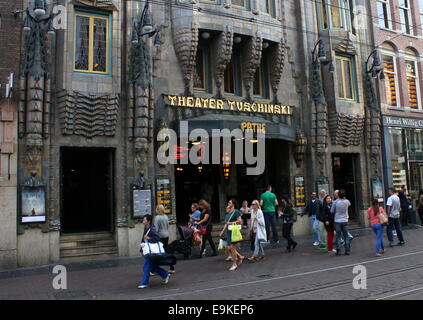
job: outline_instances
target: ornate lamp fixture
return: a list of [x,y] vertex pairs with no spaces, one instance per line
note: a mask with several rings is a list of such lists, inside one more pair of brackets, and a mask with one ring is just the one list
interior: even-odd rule
[[321,67],[321,64],[329,64],[329,72],[333,73],[334,71],[334,66],[332,62],[332,59],[327,59],[326,55],[325,50],[324,44],[320,38],[319,40],[316,44],[312,52],[312,64],[314,68],[315,71],[319,71]]
[[[381,64],[381,61],[380,56],[377,50],[374,50],[369,56],[366,62],[366,70],[367,74],[371,74],[371,78],[375,79],[379,76],[377,75],[380,74],[380,80],[385,80],[385,77],[383,67]],[[369,63],[371,58],[373,59],[370,68],[369,67]]]
[[159,32],[160,32],[160,28],[154,28],[153,26],[151,13],[149,9],[149,0],[147,0],[143,10],[140,18],[138,22],[134,21],[134,25],[132,35],[132,43],[135,44],[139,43],[143,36],[148,35],[149,39],[155,35],[156,35],[154,41],[154,45],[159,45],[161,44]]

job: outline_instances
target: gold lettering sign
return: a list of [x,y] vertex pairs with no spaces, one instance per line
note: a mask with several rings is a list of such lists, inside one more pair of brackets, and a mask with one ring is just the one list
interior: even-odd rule
[[265,133],[266,131],[266,124],[254,123],[246,122],[242,122],[241,124],[241,128],[243,132],[247,131],[260,132]]
[[294,108],[293,106],[285,105],[263,104],[252,103],[239,101],[234,101],[211,98],[199,98],[179,96],[175,96],[165,95],[165,103],[170,106],[174,107],[178,107],[214,109],[223,110],[244,112],[265,113],[269,114],[288,115],[292,116]]

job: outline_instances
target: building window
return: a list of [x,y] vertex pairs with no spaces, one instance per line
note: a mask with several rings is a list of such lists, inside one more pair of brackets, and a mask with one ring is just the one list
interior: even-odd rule
[[397,97],[397,78],[395,58],[394,56],[384,55],[383,58],[383,64],[386,81],[385,79],[386,104],[390,106],[398,106]]
[[232,94],[240,96],[242,95],[240,82],[240,61],[239,59],[240,55],[237,49],[234,49],[231,60],[228,64],[225,70],[224,77],[224,89],[225,93]]
[[207,91],[207,86],[208,82],[207,80],[209,67],[208,69],[208,46],[200,45],[197,49],[196,63],[195,66],[193,84],[194,90],[203,91]]
[[378,22],[380,27],[386,28],[390,29],[390,17],[389,0],[378,0],[377,5]]
[[249,0],[232,0],[232,6],[237,7],[239,7],[245,9],[249,9]]
[[275,2],[275,0],[263,0],[265,1],[266,9],[266,13],[272,16],[272,17],[276,17]]
[[411,60],[407,60],[405,61],[406,67],[406,73],[408,90],[409,106],[414,109],[418,109],[419,107],[419,94],[418,85],[419,87],[418,80],[417,65],[416,61]]
[[109,49],[109,18],[96,15],[81,14],[77,13],[75,16],[75,37],[74,41],[75,45],[75,49],[74,70],[80,72],[100,73],[104,74],[108,73]]
[[411,24],[410,5],[409,0],[399,0],[400,17],[401,21],[402,31],[407,34],[411,34]]
[[316,0],[317,11],[319,18],[319,26],[320,30],[325,30],[329,28],[343,29],[354,33],[352,25],[352,14],[353,10],[351,0]]
[[220,0],[201,0],[198,2],[207,3],[216,4],[220,4]]
[[253,94],[255,97],[264,98],[268,98],[268,89],[267,76],[266,69],[264,61],[264,59],[262,59],[260,66],[257,68],[255,74],[253,84]]
[[420,21],[420,27],[423,28],[423,0],[419,0],[419,5]]
[[345,100],[355,100],[355,84],[354,67],[352,57],[337,55],[336,58],[336,69],[338,84],[338,89],[337,98]]

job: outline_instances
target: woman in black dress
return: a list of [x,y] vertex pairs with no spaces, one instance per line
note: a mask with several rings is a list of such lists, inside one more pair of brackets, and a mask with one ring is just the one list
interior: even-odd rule
[[213,251],[212,257],[213,256],[217,256],[217,251],[214,243],[212,237],[212,222],[211,224],[212,216],[211,208],[210,204],[205,200],[203,199],[199,201],[199,204],[201,212],[200,220],[197,224],[197,228],[201,228],[206,227],[206,232],[202,237],[202,242],[199,259],[200,258],[202,258],[202,255],[205,254],[206,239],[208,241]]

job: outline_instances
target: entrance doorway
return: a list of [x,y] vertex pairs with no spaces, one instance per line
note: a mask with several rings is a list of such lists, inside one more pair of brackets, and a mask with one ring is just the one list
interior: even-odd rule
[[339,190],[344,189],[345,191],[346,198],[350,201],[351,205],[349,209],[349,215],[350,219],[354,220],[358,218],[357,194],[356,177],[356,162],[358,158],[358,155],[352,154],[333,154],[332,157],[333,179],[334,186],[334,190]]
[[108,231],[113,232],[113,165],[113,156],[114,152],[112,149],[98,148],[73,148],[63,147],[61,151],[61,224],[63,233],[74,233],[87,232]]

